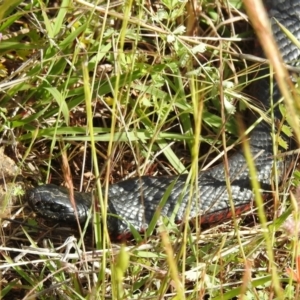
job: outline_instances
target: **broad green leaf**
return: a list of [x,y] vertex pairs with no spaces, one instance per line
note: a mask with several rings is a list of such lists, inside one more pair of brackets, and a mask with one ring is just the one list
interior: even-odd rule
[[8,13],[19,4],[23,1],[19,0],[0,0],[0,23],[3,20],[7,13]]

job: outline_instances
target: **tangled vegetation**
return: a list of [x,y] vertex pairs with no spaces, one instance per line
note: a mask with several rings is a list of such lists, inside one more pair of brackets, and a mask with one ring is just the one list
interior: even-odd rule
[[[47,182],[66,185],[85,191],[107,186],[122,179],[144,175],[171,175],[191,172],[196,176],[200,170],[222,161],[223,148],[233,149],[238,145],[243,122],[238,115],[246,110],[257,110],[250,90],[262,61],[252,55],[254,46],[253,32],[239,0],[204,1],[183,1],[179,0],[95,2],[80,0],[45,1],[35,0],[29,1],[1,0],[0,5],[0,105],[2,157],[9,165],[6,169],[18,168],[19,172],[8,175],[13,183],[17,183],[21,174],[22,187],[13,187],[13,192],[19,201],[24,199],[23,192],[27,187]],[[18,222],[2,220],[1,243],[1,298],[7,299],[229,299],[298,299],[300,278],[299,269],[298,242],[294,234],[286,235],[280,227],[291,210],[278,217],[276,204],[274,210],[266,209],[267,223],[258,222],[258,218],[251,211],[240,219],[209,228],[201,228],[196,219],[193,224],[171,224],[163,220],[153,236],[137,235],[122,244],[111,242],[107,233],[99,224],[79,230],[77,226],[50,224],[37,218],[22,204],[12,211],[8,209],[11,193],[5,193],[2,215]],[[274,199],[287,199],[277,194]]]

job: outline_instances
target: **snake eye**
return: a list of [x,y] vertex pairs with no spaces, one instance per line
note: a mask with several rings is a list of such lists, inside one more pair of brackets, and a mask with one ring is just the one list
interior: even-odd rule
[[52,203],[52,204],[48,206],[48,210],[50,210],[52,212],[58,212],[58,213],[62,211],[63,209],[64,211],[64,206],[60,205],[61,204]]

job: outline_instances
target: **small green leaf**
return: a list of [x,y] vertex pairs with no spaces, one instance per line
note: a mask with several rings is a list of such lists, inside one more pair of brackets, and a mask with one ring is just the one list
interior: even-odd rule
[[186,27],[182,25],[180,26],[173,31],[173,34],[176,35],[181,35],[185,33],[186,29]]
[[69,109],[67,104],[65,100],[65,98],[56,88],[50,87],[52,88],[46,88],[46,90],[47,90],[51,93],[53,97],[56,101],[57,102],[64,117],[65,121],[68,126],[69,122]]
[[128,267],[129,263],[129,255],[127,251],[126,250],[124,245],[122,245],[118,256],[117,259],[115,267],[116,275],[118,281],[121,282],[123,281],[124,275]]
[[277,141],[278,141],[279,146],[286,150],[288,149],[288,145],[286,141],[287,140],[285,140],[280,136],[279,136]]
[[236,108],[231,102],[229,98],[225,95],[224,96],[224,106],[225,108],[227,113],[230,114],[234,114],[236,112]]
[[291,127],[287,125],[283,125],[281,128],[281,130],[287,137],[291,137],[293,136],[293,132]]

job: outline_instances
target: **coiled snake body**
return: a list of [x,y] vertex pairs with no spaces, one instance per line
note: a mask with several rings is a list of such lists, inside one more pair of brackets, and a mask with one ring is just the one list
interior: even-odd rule
[[[221,164],[199,174],[197,188],[191,186],[186,175],[170,177],[154,177],[146,176],[138,178],[133,178],[110,185],[108,192],[108,212],[107,225],[110,233],[119,235],[129,231],[131,226],[140,231],[144,230],[150,223],[155,213],[160,209],[160,215],[170,216],[174,215],[177,222],[184,220],[188,211],[188,218],[201,216],[201,222],[210,222],[231,214],[230,199],[226,183],[224,164]],[[282,55],[285,62],[294,63],[299,57],[299,49],[291,43],[279,27],[277,21],[291,31],[296,38],[300,41],[300,0],[267,0],[266,4],[271,18],[272,29]],[[28,201],[31,207],[40,215],[44,217],[65,221],[75,220],[75,214],[66,189],[53,185],[43,185],[28,191]],[[273,145],[270,125],[261,121],[252,132],[249,141],[257,172],[257,178],[262,188],[270,188],[274,164],[273,153]],[[244,154],[241,149],[231,157],[228,162],[232,200],[237,213],[244,210],[249,206],[254,197],[248,168]],[[92,196],[87,193],[81,193],[75,192],[74,196],[78,215],[80,221],[85,221],[92,204]],[[267,110],[270,106],[270,89],[269,78],[259,80],[256,97]],[[272,95],[274,104],[281,97],[276,84]],[[280,177],[283,173],[284,162],[280,161],[275,163]]]

